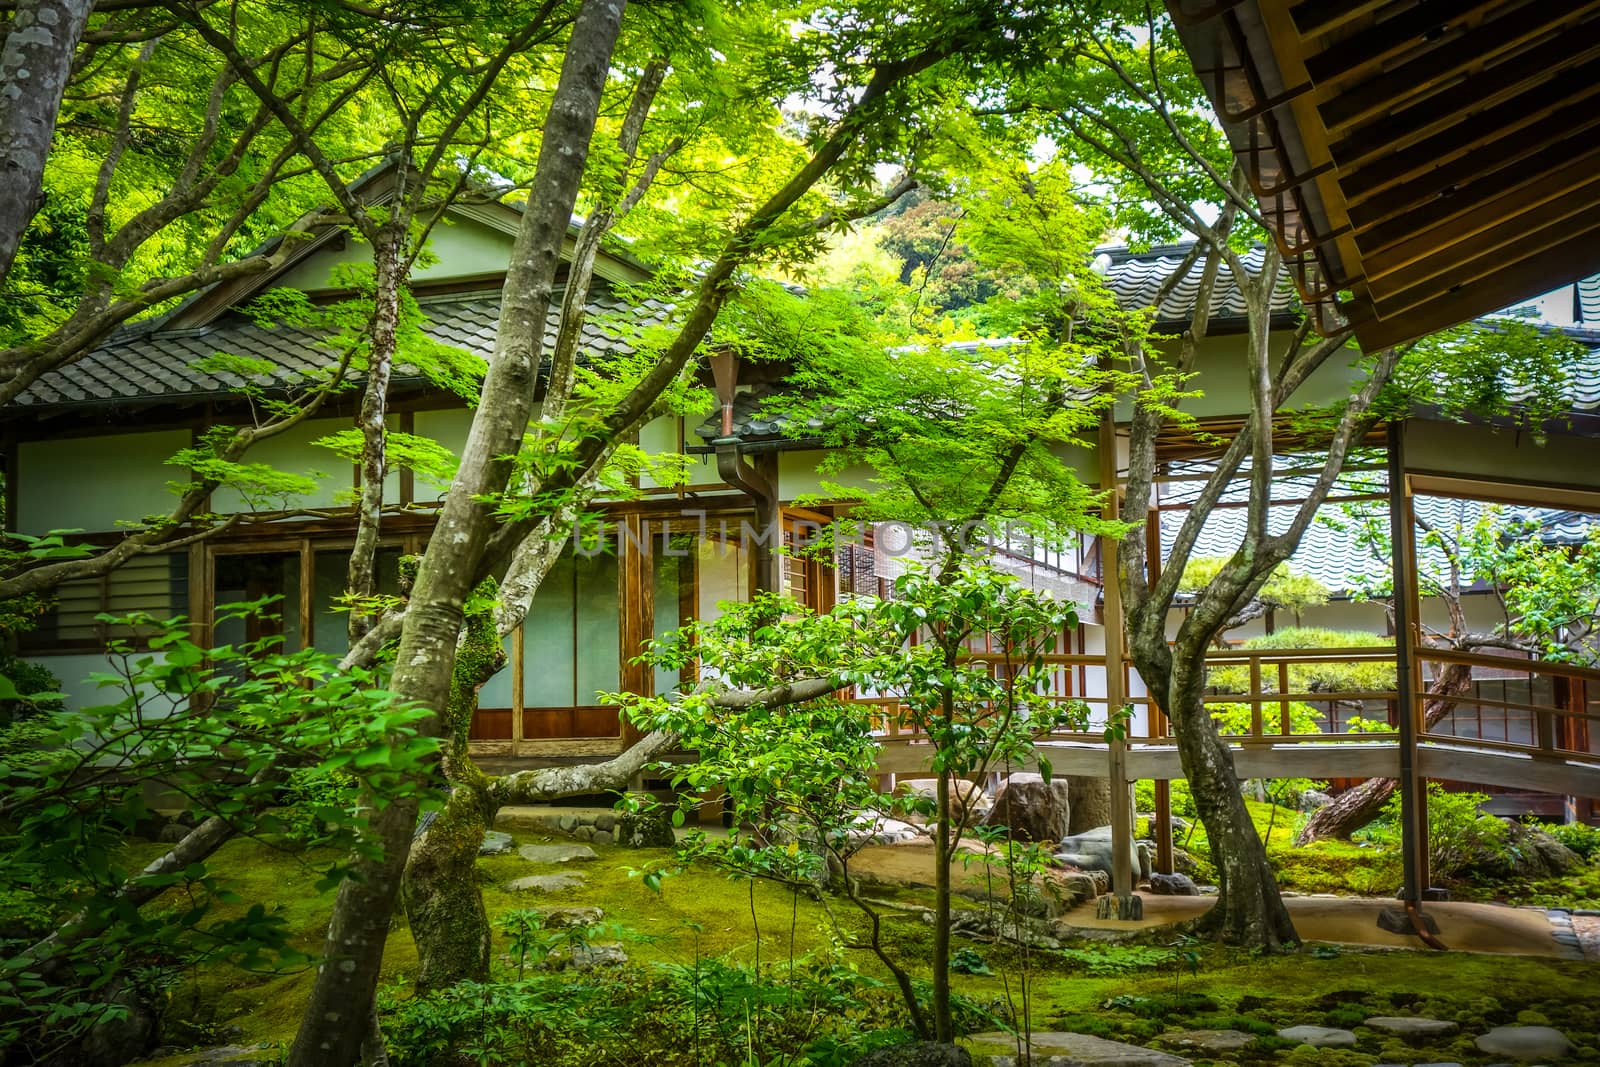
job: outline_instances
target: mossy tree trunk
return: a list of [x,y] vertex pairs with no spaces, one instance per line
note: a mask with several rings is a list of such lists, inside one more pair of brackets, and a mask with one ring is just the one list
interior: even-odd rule
[[418,988],[421,992],[444,987],[461,980],[487,980],[489,967],[490,925],[476,877],[476,863],[484,836],[492,824],[497,808],[490,796],[488,778],[475,766],[468,752],[468,737],[480,687],[504,666],[506,657],[492,616],[496,585],[491,579],[477,587],[467,614],[463,640],[458,648],[443,725],[445,731],[442,767],[450,789],[444,808],[413,841],[403,880],[404,903],[419,958]]

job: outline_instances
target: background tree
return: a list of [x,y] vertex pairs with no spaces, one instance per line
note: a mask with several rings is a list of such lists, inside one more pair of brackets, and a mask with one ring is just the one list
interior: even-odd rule
[[[1215,638],[1219,645],[1226,645],[1224,634],[1279,610],[1289,611],[1297,617],[1306,609],[1326,603],[1330,595],[1328,588],[1314,576],[1298,572],[1289,564],[1280,565],[1266,580],[1253,598],[1223,624]],[[1208,587],[1227,563],[1226,557],[1193,557],[1187,562],[1179,588],[1180,595],[1196,596]]]

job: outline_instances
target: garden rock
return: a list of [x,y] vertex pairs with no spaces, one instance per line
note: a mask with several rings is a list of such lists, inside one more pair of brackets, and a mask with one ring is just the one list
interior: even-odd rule
[[1000,787],[992,807],[982,820],[985,826],[1007,826],[1016,838],[1026,841],[1053,844],[1067,836],[1070,825],[1070,803],[1068,787],[1066,781],[1056,780],[1047,783],[1037,775],[1014,774]]
[[956,1045],[927,1041],[888,1046],[877,1049],[853,1061],[850,1067],[972,1067],[972,1058],[966,1049]]
[[1374,1030],[1404,1038],[1429,1039],[1455,1035],[1459,1030],[1459,1025],[1452,1021],[1415,1017],[1380,1017],[1368,1018],[1363,1025]]
[[1297,806],[1301,812],[1314,812],[1332,803],[1333,798],[1330,794],[1317,790],[1309,789],[1303,791],[1299,794]]
[[[1112,873],[1112,851],[1111,830],[1110,826],[1101,826],[1077,835],[1062,837],[1055,861],[1088,870],[1100,870]],[[1151,844],[1147,841],[1130,841],[1130,847],[1134,861],[1136,880],[1147,880],[1151,873]]]
[[1183,874],[1164,874],[1157,872],[1150,875],[1150,892],[1155,895],[1199,896],[1199,889],[1192,879]]
[[[958,780],[952,783],[952,807],[965,803],[974,821],[992,810],[994,801],[982,787],[964,780]],[[936,778],[899,779],[894,789],[899,794],[917,796],[932,800],[936,799],[938,782]],[[1026,776],[1018,774],[1011,777],[1014,779]],[[1027,775],[1033,778],[1037,779],[1038,775]]]
[[521,877],[505,884],[506,890],[516,892],[532,892],[553,893],[582,886],[586,878],[579,872],[564,872],[550,875],[533,875]]
[[572,946],[564,961],[566,967],[581,972],[604,968],[612,968],[626,966],[629,958],[620,945],[614,943],[600,944],[591,944],[579,943]]
[[1354,1047],[1357,1042],[1356,1035],[1349,1030],[1308,1025],[1301,1025],[1278,1030],[1276,1035],[1280,1038],[1319,1048],[1343,1048]]
[[567,928],[591,926],[602,921],[604,913],[599,907],[585,906],[573,906],[571,907],[555,907],[542,910],[544,925],[549,928]]
[[553,845],[525,845],[518,848],[518,853],[523,859],[533,863],[546,864],[596,860],[599,856],[590,846],[581,844],[555,844]]
[[1232,1029],[1212,1030],[1201,1029],[1172,1032],[1161,1036],[1162,1042],[1180,1047],[1191,1048],[1210,1053],[1236,1052],[1252,1045],[1257,1041],[1256,1035]]
[[[1036,1032],[1032,1034],[1031,1059],[1032,1067],[1187,1067],[1190,1061],[1169,1053],[1083,1034],[1064,1032]],[[968,1038],[969,1045],[975,1052],[986,1054],[994,1067],[1019,1067],[1015,1038],[999,1031]]]
[[619,816],[614,834],[617,843],[631,847],[672,848],[676,842],[670,811],[663,806],[635,812],[626,812]]
[[479,854],[484,856],[501,854],[511,851],[514,846],[513,837],[508,833],[493,830],[485,832],[483,841],[480,846]]
[[1559,1030],[1546,1026],[1501,1026],[1475,1039],[1477,1048],[1486,1054],[1525,1062],[1550,1061],[1564,1058],[1573,1051],[1573,1045]]

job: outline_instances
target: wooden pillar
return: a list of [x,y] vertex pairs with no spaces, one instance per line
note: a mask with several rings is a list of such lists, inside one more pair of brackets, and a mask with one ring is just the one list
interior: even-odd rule
[[[1156,844],[1155,869],[1164,874],[1175,874],[1174,849],[1171,820],[1171,797],[1170,782],[1164,778],[1154,781],[1154,824],[1152,828]],[[1153,586],[1160,578],[1162,564],[1160,509],[1152,506],[1147,513],[1146,536],[1146,566],[1149,583]],[[1153,692],[1148,701],[1147,737],[1153,743],[1166,737],[1166,715]]]
[[[1126,740],[1114,739],[1109,744],[1108,772],[1111,821],[1112,861],[1112,890],[1118,902],[1118,915],[1131,915],[1130,899],[1135,886],[1131,846],[1135,827],[1127,777]],[[1101,534],[1105,646],[1106,693],[1108,718],[1116,716],[1127,702],[1124,680],[1124,620],[1118,578],[1119,540]],[[1107,493],[1104,516],[1113,520],[1118,516],[1117,441],[1114,415],[1109,406],[1102,415],[1098,443],[1101,490]]]
[[[618,562],[620,647],[622,664],[620,684],[624,691],[648,696],[653,694],[653,669],[649,664],[635,662],[654,633],[653,576],[653,554],[648,525],[636,512],[621,518]],[[630,746],[642,736],[636,726],[625,721],[620,725],[624,746]]]
[[1413,533],[1409,492],[1405,477],[1402,447],[1402,424],[1390,423],[1387,429],[1387,465],[1393,581],[1392,586],[1396,628],[1396,690],[1401,711],[1398,724],[1403,876],[1401,899],[1420,905],[1429,883],[1425,784],[1418,771],[1417,742],[1420,725],[1420,704],[1414,677],[1413,650],[1416,644],[1416,599]]

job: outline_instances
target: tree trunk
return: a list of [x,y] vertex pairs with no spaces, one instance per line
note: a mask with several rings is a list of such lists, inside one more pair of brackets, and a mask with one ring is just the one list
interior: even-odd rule
[[[405,226],[396,204],[396,215],[379,227],[373,249],[375,288],[367,377],[357,424],[363,439],[360,461],[360,495],[357,508],[358,526],[347,570],[346,593],[352,597],[371,598],[376,592],[376,558],[380,534],[384,487],[387,470],[387,394],[397,347],[400,291],[405,282],[403,249]],[[369,608],[356,604],[349,613],[349,639],[352,647],[370,630],[375,618]]]
[[486,981],[489,972],[490,925],[477,878],[476,863],[484,836],[493,819],[487,791],[481,784],[457,784],[438,818],[413,842],[404,877],[405,904],[410,928],[420,959],[416,988],[420,994],[465,980]]
[[1232,754],[1203,703],[1204,647],[1200,646],[1198,666],[1176,661],[1168,685],[1168,713],[1173,717],[1180,758],[1200,819],[1206,830],[1210,853],[1218,872],[1220,893],[1216,906],[1199,921],[1198,930],[1225,942],[1276,952],[1299,941],[1240,790]]
[[[577,14],[559,80],[546,121],[534,182],[508,265],[495,350],[459,470],[422,561],[407,610],[391,686],[396,695],[441,713],[446,707],[466,599],[474,584],[494,522],[494,502],[505,489],[512,468],[506,457],[516,453],[528,425],[554,279],[581,180],[626,0],[587,0]],[[339,891],[325,942],[324,957],[289,1058],[289,1067],[348,1067],[359,1060],[367,1016],[371,1012],[389,926],[397,902],[419,807],[415,796],[392,800],[371,819],[371,835],[382,850],[379,858],[358,857]],[[423,727],[436,732],[442,727],[436,717]]]
[[[1346,838],[1376,819],[1398,786],[1396,779],[1380,778],[1369,780],[1339,795],[1330,804],[1315,812],[1297,836],[1295,845],[1303,846],[1328,837]],[[1424,706],[1424,729],[1434,727],[1453,710],[1459,697],[1467,692],[1471,684],[1471,667],[1463,664],[1448,664],[1429,688]]]
[[19,0],[0,51],[0,283],[8,276],[22,237],[43,201],[42,180],[63,93],[69,79],[75,54],[92,6],[90,0]]
[[1069,798],[1069,833],[1075,835],[1098,827],[1110,825],[1111,819],[1110,778],[1091,776],[1066,776]]

